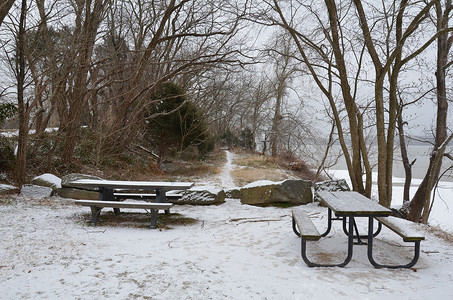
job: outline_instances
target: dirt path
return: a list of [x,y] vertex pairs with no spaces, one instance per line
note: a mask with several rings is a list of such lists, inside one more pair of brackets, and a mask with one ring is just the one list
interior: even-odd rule
[[220,173],[221,184],[223,188],[231,188],[235,187],[234,181],[232,176],[231,175],[231,171],[234,167],[233,163],[234,155],[233,153],[227,150],[225,152],[227,161],[222,170],[221,175]]

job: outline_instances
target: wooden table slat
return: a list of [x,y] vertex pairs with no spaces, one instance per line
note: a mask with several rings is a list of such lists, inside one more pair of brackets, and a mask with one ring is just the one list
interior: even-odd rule
[[356,192],[335,192],[319,191],[318,194],[321,200],[320,201],[326,205],[334,211],[336,216],[341,216],[345,215],[350,216],[388,216],[391,214],[391,210],[368,198]]
[[192,182],[162,182],[140,181],[118,181],[106,180],[84,179],[79,179],[70,183],[71,186],[84,188],[91,187],[100,187],[118,189],[135,189],[152,190],[156,189],[175,190],[183,190],[191,188],[195,184]]

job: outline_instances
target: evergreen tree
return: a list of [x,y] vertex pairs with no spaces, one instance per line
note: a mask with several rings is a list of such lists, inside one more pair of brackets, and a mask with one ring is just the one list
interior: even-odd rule
[[148,133],[151,141],[158,150],[158,167],[165,156],[170,152],[181,152],[192,146],[197,146],[199,152],[203,155],[212,150],[214,144],[212,139],[207,132],[207,127],[201,114],[195,105],[187,100],[184,90],[177,85],[171,82],[165,82],[159,86],[151,96],[152,107],[148,112]]

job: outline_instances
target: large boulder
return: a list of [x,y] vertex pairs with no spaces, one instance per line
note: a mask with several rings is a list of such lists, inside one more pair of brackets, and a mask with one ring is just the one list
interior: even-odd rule
[[241,190],[241,202],[245,204],[258,205],[266,205],[274,203],[285,203],[297,205],[311,203],[313,198],[312,194],[311,181],[299,180],[285,180],[281,182],[263,181],[258,181],[245,186]]
[[37,185],[29,184],[24,184],[21,189],[20,194],[31,198],[37,199],[41,199],[46,198],[52,196],[54,190],[50,187]]
[[95,179],[102,180],[102,178],[95,176],[77,173],[74,173],[63,176],[61,180],[61,186],[63,186],[56,191],[60,197],[67,198],[86,200],[98,200],[100,194],[96,188],[92,188],[82,189],[74,186],[71,183],[76,180],[83,179]]
[[61,185],[61,179],[58,177],[52,174],[47,173],[39,176],[35,177],[32,181],[33,184],[39,186],[48,187],[52,189],[55,193],[59,188],[63,187]]
[[99,192],[80,189],[74,188],[61,188],[57,190],[58,195],[63,198],[67,198],[85,200],[99,200]]
[[[83,174],[75,173],[71,173],[73,174],[70,174],[63,176],[61,180],[61,184],[62,188],[79,188],[76,186],[72,185],[72,182],[81,179],[91,179],[102,180],[102,178],[96,176]],[[86,188],[86,190],[98,191],[97,190],[97,188]]]
[[204,205],[223,204],[225,200],[226,195],[223,189],[217,187],[207,186],[197,186],[182,192],[182,196],[178,198],[174,198],[172,197],[167,200],[174,204]]
[[323,191],[350,191],[350,189],[345,179],[340,179],[338,180],[328,180],[316,183],[315,184],[314,188],[315,192],[314,201],[319,201],[319,197],[316,194],[316,192]]
[[236,199],[240,199],[241,197],[241,193],[240,188],[234,188],[230,189],[226,189],[225,191],[226,195],[226,198]]

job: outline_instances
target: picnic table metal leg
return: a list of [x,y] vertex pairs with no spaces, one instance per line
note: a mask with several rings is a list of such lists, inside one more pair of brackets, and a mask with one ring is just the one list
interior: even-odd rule
[[404,265],[388,265],[380,264],[375,261],[373,257],[373,237],[370,233],[374,232],[373,231],[373,217],[369,217],[369,227],[368,248],[367,255],[368,253],[368,258],[371,264],[376,268],[388,268],[392,269],[403,268],[410,268],[414,266],[417,262],[419,258],[420,248],[420,240],[418,241],[414,241],[415,245],[414,246],[414,256],[413,258],[408,264]]
[[347,265],[350,261],[352,259],[353,251],[353,223],[354,219],[353,217],[349,217],[349,230],[350,234],[348,236],[348,253],[346,258],[343,263],[337,264],[320,264],[310,261],[306,254],[307,249],[306,244],[306,240],[303,238],[301,238],[301,254],[304,261],[309,267],[343,267]]
[[[361,239],[367,239],[368,237],[368,235],[359,235],[358,229],[356,223],[354,226],[357,235],[356,235],[353,237],[358,239],[358,244],[366,244],[362,242]],[[349,235],[347,227],[347,222],[346,218],[343,218],[343,230],[346,235]],[[382,228],[382,224],[378,222],[378,226],[376,232],[373,233],[373,237],[376,237],[380,233]]]
[[91,207],[91,225],[94,226],[95,226],[99,218],[100,213],[102,209],[103,208],[92,206]]
[[150,227],[151,229],[155,229],[157,228],[158,214],[158,210],[156,209],[151,209],[151,222]]
[[331,230],[332,226],[333,219],[332,218],[332,211],[329,207],[328,209],[328,226],[326,230],[322,235],[321,233],[321,237],[324,237],[328,235]]
[[292,217],[292,228],[294,233],[299,237],[300,237],[300,234],[296,227],[297,227],[296,224],[294,217]]
[[[100,191],[99,200],[104,201],[115,201],[115,198],[113,189],[102,187],[101,186]],[[120,213],[120,209],[118,208],[113,208],[113,209],[115,215],[119,215]]]
[[[160,189],[156,189],[156,202],[161,203],[167,203],[166,192],[165,190]],[[165,209],[165,214],[170,214],[170,210],[168,208],[166,211]]]

